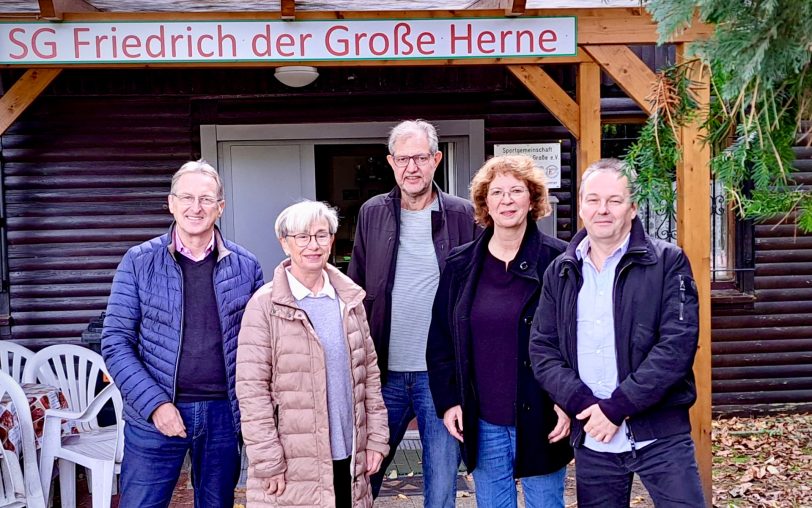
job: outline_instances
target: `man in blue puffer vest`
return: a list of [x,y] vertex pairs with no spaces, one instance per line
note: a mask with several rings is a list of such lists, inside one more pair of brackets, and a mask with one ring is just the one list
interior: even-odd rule
[[186,454],[190,453],[196,507],[232,507],[240,470],[239,435],[240,419],[235,390],[235,371],[237,340],[244,308],[252,294],[263,285],[262,271],[256,258],[249,251],[223,239],[215,224],[224,207],[222,183],[217,172],[203,160],[185,163],[173,176],[168,204],[175,221],[168,233],[131,248],[118,266],[108,303],[102,339],[102,353],[109,370],[125,401],[125,444],[121,475],[121,508],[168,507]]

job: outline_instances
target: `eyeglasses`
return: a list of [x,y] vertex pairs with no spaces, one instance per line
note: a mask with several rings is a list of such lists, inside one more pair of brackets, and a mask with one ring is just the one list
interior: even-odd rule
[[432,154],[424,153],[420,154],[416,154],[411,156],[397,156],[393,155],[392,158],[395,166],[400,168],[404,168],[408,166],[410,160],[414,162],[416,166],[420,167],[424,167],[430,164],[433,159]]
[[196,200],[199,202],[201,207],[207,208],[211,208],[218,204],[221,200],[215,197],[206,195],[198,197],[188,194],[178,194],[172,193],[171,195],[176,199],[184,206],[192,206]]
[[489,198],[494,200],[501,201],[507,193],[513,201],[521,197],[528,192],[528,189],[524,187],[514,187],[506,191],[503,189],[497,188],[489,190],[488,195]]
[[321,246],[326,246],[329,244],[332,234],[324,231],[320,231],[315,234],[306,234],[302,233],[293,235],[286,235],[286,237],[293,237],[295,244],[299,247],[305,247],[310,244],[311,238],[315,238],[317,244]]

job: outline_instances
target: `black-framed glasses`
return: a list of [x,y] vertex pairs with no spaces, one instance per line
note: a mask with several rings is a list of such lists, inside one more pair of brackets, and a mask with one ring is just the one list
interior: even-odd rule
[[310,244],[311,238],[315,238],[317,244],[321,246],[325,246],[329,244],[332,234],[324,231],[320,231],[315,234],[306,234],[302,233],[293,235],[286,235],[286,237],[293,237],[295,244],[299,247],[305,247]]
[[221,200],[213,196],[208,196],[206,195],[197,197],[189,194],[180,194],[170,193],[176,199],[184,206],[192,206],[197,201],[200,203],[201,207],[207,208],[211,208],[217,205]]
[[408,166],[410,160],[414,162],[418,167],[425,167],[430,164],[433,159],[432,154],[426,153],[418,154],[410,156],[400,155],[402,156],[397,156],[393,155],[392,159],[396,167],[403,168]]

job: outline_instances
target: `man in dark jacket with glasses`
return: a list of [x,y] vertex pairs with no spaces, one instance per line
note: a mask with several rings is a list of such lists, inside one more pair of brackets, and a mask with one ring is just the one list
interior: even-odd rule
[[348,271],[349,276],[366,291],[365,306],[378,358],[383,383],[382,392],[387,409],[390,432],[390,454],[372,480],[373,494],[377,496],[386,470],[411,420],[416,416],[423,446],[423,462],[425,505],[430,508],[453,507],[455,503],[456,479],[460,456],[459,447],[436,414],[429,388],[425,355],[432,305],[446,257],[451,249],[473,240],[476,228],[473,218],[473,207],[467,200],[444,193],[433,182],[434,173],[442,158],[434,125],[421,120],[400,122],[390,133],[388,161],[393,170],[397,186],[387,195],[379,195],[366,202],[360,210],[353,251]]

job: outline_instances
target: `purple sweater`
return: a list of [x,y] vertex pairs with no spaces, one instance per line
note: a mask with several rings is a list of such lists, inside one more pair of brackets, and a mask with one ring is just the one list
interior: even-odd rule
[[473,374],[478,395],[480,418],[492,424],[511,426],[515,425],[515,409],[518,375],[518,328],[522,306],[530,293],[535,290],[531,282],[515,276],[506,270],[505,263],[487,252],[477,284],[476,293],[471,310],[471,327],[473,362]]

